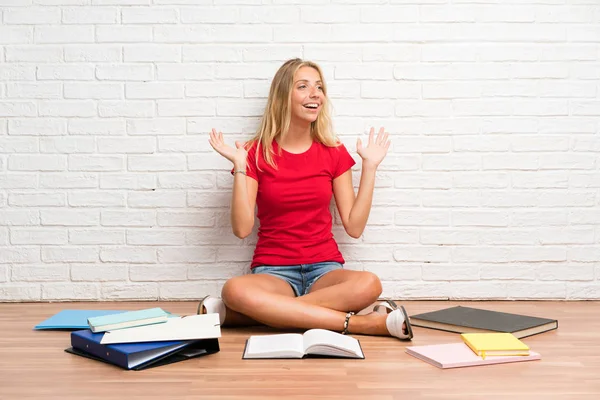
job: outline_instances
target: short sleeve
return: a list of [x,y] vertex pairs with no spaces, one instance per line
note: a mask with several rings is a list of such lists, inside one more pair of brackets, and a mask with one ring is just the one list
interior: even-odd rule
[[[258,181],[256,161],[256,151],[257,147],[255,143],[247,150],[248,152],[246,163],[246,175]],[[232,167],[231,173],[234,174],[234,170]]]
[[333,171],[333,177],[334,179],[341,175],[351,168],[351,167],[355,165],[356,163],[344,145],[340,144],[339,146],[335,148],[334,154],[337,156],[337,161],[334,166]]

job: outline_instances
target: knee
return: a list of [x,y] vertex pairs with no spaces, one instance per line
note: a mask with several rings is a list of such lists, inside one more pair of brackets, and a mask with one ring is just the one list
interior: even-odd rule
[[373,303],[378,299],[382,292],[382,287],[380,279],[373,273],[365,271],[360,273],[355,280],[355,285],[353,289],[352,303],[354,308],[361,309]]
[[378,276],[372,272],[364,271],[361,280],[362,284],[364,289],[363,289],[366,297],[373,301],[377,300],[382,292],[382,285],[380,280]]
[[236,310],[238,309],[240,304],[248,303],[247,292],[244,288],[244,283],[241,277],[235,277],[228,280],[224,285],[221,292],[221,297],[224,303],[230,308]]

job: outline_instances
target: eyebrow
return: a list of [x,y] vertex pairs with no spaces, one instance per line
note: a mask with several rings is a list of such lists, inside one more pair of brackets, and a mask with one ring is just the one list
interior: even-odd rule
[[[309,82],[309,80],[305,79],[301,79],[297,81],[296,82],[296,83],[301,82]],[[322,83],[322,81],[320,80],[318,80],[314,83]]]

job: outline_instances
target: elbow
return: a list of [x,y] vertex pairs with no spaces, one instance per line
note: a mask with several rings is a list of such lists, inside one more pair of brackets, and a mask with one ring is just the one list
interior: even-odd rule
[[252,228],[249,229],[239,228],[234,227],[233,230],[234,235],[240,239],[243,239],[247,237],[251,234],[252,230]]
[[363,232],[363,230],[354,229],[350,228],[347,228],[346,231],[349,236],[355,239],[359,239],[361,236]]

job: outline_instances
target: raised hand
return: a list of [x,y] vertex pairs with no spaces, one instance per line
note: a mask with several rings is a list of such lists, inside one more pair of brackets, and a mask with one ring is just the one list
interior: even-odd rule
[[235,148],[232,147],[226,144],[224,141],[222,132],[218,132],[213,128],[209,135],[209,142],[212,147],[220,154],[227,159],[233,163],[236,168],[241,168],[245,169],[246,164],[247,152],[244,147],[242,142],[238,141],[235,142]]
[[357,152],[363,160],[363,165],[371,166],[376,168],[382,161],[387,153],[388,150],[391,143],[388,139],[388,133],[385,132],[383,127],[381,127],[376,138],[374,138],[374,129],[373,126],[370,130],[367,147],[363,147],[360,138],[357,141]]

